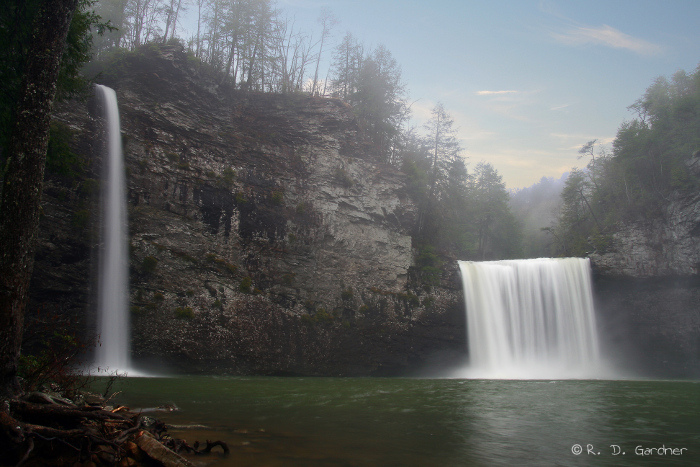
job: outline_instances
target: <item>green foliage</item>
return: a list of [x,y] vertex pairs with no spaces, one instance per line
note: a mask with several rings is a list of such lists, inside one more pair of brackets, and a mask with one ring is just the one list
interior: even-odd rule
[[239,286],[239,290],[244,293],[252,293],[252,280],[253,279],[248,276],[244,277],[243,277],[241,281]]
[[422,306],[426,308],[426,309],[430,309],[434,306],[435,302],[435,298],[432,296],[427,296],[429,297],[425,297],[422,302]]
[[220,258],[214,253],[207,253],[205,257],[207,261],[214,263],[218,268],[229,273],[233,274],[237,272],[237,266],[229,262],[224,259]]
[[328,312],[324,307],[320,307],[312,314],[308,314],[302,315],[302,321],[306,323],[313,324],[319,324],[328,323],[332,322],[335,318],[337,313],[333,312],[333,313]]
[[159,260],[153,256],[147,256],[143,258],[141,265],[141,270],[143,274],[152,274],[156,270]]
[[341,299],[344,301],[349,301],[353,299],[354,295],[353,289],[350,287],[348,287],[341,292]]
[[501,177],[489,163],[480,162],[475,168],[475,178],[472,197],[474,201],[474,223],[476,228],[477,248],[477,255],[479,259],[496,259],[500,257],[517,257],[521,255],[522,232],[509,207],[509,196]]
[[81,194],[87,197],[91,197],[97,194],[99,190],[100,184],[96,179],[91,178],[87,178],[82,180],[81,184],[79,189]]
[[596,154],[596,140],[586,143],[579,152],[590,160],[585,170],[573,170],[562,193],[563,206],[557,223],[550,231],[557,239],[560,255],[583,255],[593,250],[604,251],[611,247],[611,235],[621,223],[640,220],[655,221],[661,216],[673,191],[692,193],[700,189],[700,181],[689,170],[686,164],[700,145],[700,67],[693,73],[678,72],[670,79],[658,78],[630,108],[638,116],[622,124],[612,145],[612,154],[600,148]]
[[191,263],[196,264],[199,262],[196,258],[185,251],[173,248],[172,250],[171,248],[171,253],[176,257],[183,260]]
[[178,307],[175,311],[175,316],[177,319],[186,320],[190,320],[194,319],[195,315],[194,310],[190,307]]
[[399,137],[402,124],[407,119],[408,111],[405,95],[405,87],[402,83],[400,67],[385,46],[379,46],[367,55],[363,55],[361,48],[337,48],[336,64],[344,59],[353,61],[352,70],[346,70],[343,79],[344,97],[352,106],[357,117],[362,135],[371,143],[373,155],[383,162],[390,162],[392,147]]
[[71,329],[71,323],[59,314],[53,315],[39,312],[28,316],[22,351],[19,360],[18,374],[23,380],[24,390],[29,392],[36,390],[47,384],[56,383],[66,390],[71,391],[79,388],[85,381],[81,374],[75,370],[79,363],[78,359],[85,351],[86,345],[78,339]]
[[222,183],[224,187],[229,188],[229,189],[233,187],[234,182],[236,178],[236,172],[233,168],[228,167],[223,170],[222,177]]
[[282,191],[276,190],[278,191],[273,191],[271,196],[271,200],[274,205],[282,205],[284,202],[284,192]]
[[410,292],[406,292],[408,293],[399,293],[396,295],[398,299],[406,303],[407,304],[412,307],[418,307],[420,304],[420,300],[417,295],[414,294]]
[[78,231],[82,231],[86,229],[89,223],[90,217],[90,210],[86,209],[80,209],[73,212],[71,218],[71,226]]
[[71,150],[69,144],[72,138],[72,132],[68,126],[57,122],[51,122],[50,131],[46,162],[46,172],[49,173],[72,177],[83,173],[85,165],[85,160]]
[[[423,251],[427,245],[432,247],[432,254],[443,254],[464,259],[494,259],[518,257],[522,255],[521,246],[522,230],[509,208],[509,195],[499,174],[489,163],[478,163],[473,174],[469,173],[456,137],[452,119],[442,106],[438,105],[433,110],[433,117],[426,126],[428,133],[426,138],[409,137],[404,141],[402,169],[407,176],[407,191],[418,207],[418,224],[413,238]],[[435,284],[437,270],[426,269],[434,266],[419,266],[420,276]]]
[[[25,65],[35,17],[37,16],[42,0],[3,0],[3,5],[0,9],[0,69],[0,148],[5,147],[11,126],[13,108],[17,101]],[[109,28],[93,10],[96,0],[80,0],[78,8],[73,17],[68,34],[66,47],[62,56],[61,67],[57,84],[57,100],[77,96],[87,89],[88,81],[81,73],[82,66],[90,60],[93,34],[101,34]],[[58,168],[62,170],[67,169],[65,164],[58,162]],[[67,167],[73,167],[70,162]],[[62,142],[57,143],[60,147]]]
[[550,177],[542,177],[539,182],[527,188],[520,189],[511,194],[509,204],[514,215],[523,227],[523,257],[529,258],[548,257],[555,255],[554,244],[550,228],[557,219],[561,206],[561,192],[563,188],[563,180],[556,180]]
[[308,203],[303,202],[301,203],[300,203],[296,206],[295,211],[297,215],[302,215],[306,213],[308,209],[307,204]]
[[235,201],[237,205],[243,204],[247,203],[247,199],[245,197],[244,193],[240,192],[236,192],[235,197]]
[[347,171],[343,168],[337,167],[334,172],[334,178],[338,184],[346,188],[351,188],[355,183],[355,182]]
[[[449,170],[454,167],[462,150],[456,136],[456,128],[453,127],[454,122],[441,103],[438,103],[431,111],[431,118],[424,126],[427,132],[426,141],[426,145],[430,150],[431,163],[430,186],[431,193],[435,193],[439,184],[444,184],[449,182],[450,177]],[[463,174],[466,176],[466,167]]]
[[419,247],[416,259],[416,265],[420,274],[422,282],[429,285],[439,285],[442,261],[437,254],[434,246],[429,244],[424,244]]

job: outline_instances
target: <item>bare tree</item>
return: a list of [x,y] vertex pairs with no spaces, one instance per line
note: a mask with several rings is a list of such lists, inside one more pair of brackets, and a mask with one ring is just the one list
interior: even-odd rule
[[167,42],[168,38],[168,34],[170,33],[170,39],[174,39],[179,14],[183,5],[183,0],[170,0],[169,5],[165,8],[165,12],[166,22],[165,29],[162,40],[163,43]]
[[319,90],[318,80],[319,68],[323,52],[324,43],[329,36],[333,26],[337,25],[339,21],[337,19],[329,10],[323,9],[318,20],[322,27],[322,31],[321,36],[319,50],[316,60],[316,65],[314,74],[312,90],[311,89],[312,94],[316,94]]

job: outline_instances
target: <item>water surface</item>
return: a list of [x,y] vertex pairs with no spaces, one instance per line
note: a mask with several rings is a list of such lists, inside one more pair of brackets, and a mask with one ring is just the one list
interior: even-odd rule
[[230,444],[231,455],[194,459],[214,466],[241,465],[255,466],[310,465],[353,466],[385,465],[418,466],[499,465],[700,465],[700,381],[638,381],[574,380],[550,381],[457,379],[209,377],[200,376],[169,378],[131,378],[119,380],[112,389],[123,392],[118,396],[133,409],[174,403],[180,410],[154,414],[166,423],[186,427],[169,431],[189,442],[220,439]]

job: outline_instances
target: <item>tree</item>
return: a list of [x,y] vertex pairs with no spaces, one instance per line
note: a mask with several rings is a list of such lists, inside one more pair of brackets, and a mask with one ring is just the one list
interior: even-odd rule
[[48,145],[50,114],[55,95],[61,60],[72,19],[78,5],[79,0],[45,0],[41,5],[33,29],[34,33],[29,46],[26,65],[7,148],[8,161],[4,178],[0,208],[2,215],[0,219],[0,329],[4,330],[0,343],[0,393],[4,396],[16,394],[19,390],[16,374],[23,330],[24,311],[27,299],[29,282],[33,268],[35,246],[38,229],[45,160]]
[[124,47],[128,41],[128,33],[129,27],[127,13],[127,6],[130,0],[101,0],[95,5],[95,10],[102,20],[109,23],[111,27],[109,31],[95,38],[93,52],[98,55],[113,48],[117,48]]
[[456,134],[457,130],[453,128],[454,122],[450,115],[446,111],[442,103],[437,103],[431,112],[432,118],[424,125],[427,132],[426,140],[431,149],[432,157],[432,174],[430,192],[435,196],[438,185],[442,183],[447,177],[448,166],[452,165],[454,160],[458,157],[462,149],[457,139]]
[[[33,33],[32,25],[43,0],[5,0],[0,8],[0,45],[0,161],[4,160],[10,133],[12,112],[18,99],[27,60],[30,55],[29,44]],[[69,29],[65,51],[62,58],[62,65],[56,85],[59,97],[71,97],[82,91],[87,83],[81,76],[79,71],[83,64],[89,59],[92,46],[91,29],[95,29],[100,35],[109,26],[100,22],[98,16],[91,10],[94,0],[79,0],[80,9],[76,13]]]
[[611,245],[611,235],[625,223],[637,221],[662,221],[667,212],[666,208],[674,193],[695,193],[700,187],[700,180],[690,172],[686,163],[700,147],[700,67],[692,74],[678,72],[670,79],[658,78],[630,108],[636,113],[636,118],[623,123],[619,128],[610,153],[602,149],[595,151],[596,141],[588,141],[579,152],[590,159],[585,170],[573,170],[562,193],[563,206],[556,226],[550,230],[556,236],[563,254],[583,255],[593,250],[604,251]]
[[517,190],[511,194],[509,204],[513,213],[523,227],[523,256],[533,258],[540,257],[548,257],[556,254],[554,247],[552,224],[557,220],[561,205],[561,193],[564,183],[564,178],[556,180],[549,177],[542,177],[539,182],[529,187]]
[[358,76],[364,54],[362,45],[348,32],[343,38],[340,44],[336,46],[333,57],[333,62],[332,66],[333,76],[331,83],[334,95],[346,100],[354,91],[353,86],[358,80]]
[[483,260],[494,257],[515,257],[520,256],[522,232],[509,207],[509,196],[501,176],[490,163],[480,162],[475,168],[472,191],[472,198],[474,203],[473,220],[477,243],[477,258]]
[[388,162],[396,139],[400,136],[401,126],[408,116],[408,108],[405,101],[405,87],[401,81],[401,71],[395,60],[384,46],[379,46],[368,56],[363,58],[358,72],[350,86],[352,90],[347,99],[354,109],[363,134],[372,145],[378,160]]
[[315,69],[312,88],[312,94],[316,94],[319,93],[318,75],[319,71],[319,67],[323,51],[324,42],[327,40],[330,35],[331,28],[337,24],[338,20],[327,10],[323,9],[318,20],[322,27],[322,31],[321,36],[319,50],[317,56]]

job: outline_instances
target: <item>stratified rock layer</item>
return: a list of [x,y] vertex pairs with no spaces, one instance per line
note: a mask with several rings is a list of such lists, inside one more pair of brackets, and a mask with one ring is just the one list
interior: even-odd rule
[[[612,245],[606,252],[591,254],[591,258],[596,278],[596,288],[601,328],[610,348],[610,352],[623,368],[634,372],[675,377],[700,376],[700,193],[679,191],[672,193],[660,216],[652,221],[640,221],[621,224],[612,236]],[[700,158],[696,155],[687,162],[691,173],[700,177]]]
[[[131,262],[131,306],[134,359],[183,370],[243,374],[391,374],[411,372],[437,361],[460,359],[464,351],[464,316],[459,281],[445,276],[442,287],[424,287],[414,280],[411,235],[417,212],[405,189],[405,176],[394,168],[374,162],[371,150],[361,143],[352,109],[339,100],[296,95],[255,94],[234,91],[216,83],[178,47],[148,48],[114,60],[102,75],[102,82],[117,91],[127,171]],[[58,119],[72,126],[78,141],[91,139],[99,126],[86,107],[74,103],[57,112]]]

